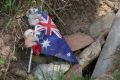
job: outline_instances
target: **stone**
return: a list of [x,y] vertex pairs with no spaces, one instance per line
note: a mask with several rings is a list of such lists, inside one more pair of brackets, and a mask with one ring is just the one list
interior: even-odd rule
[[70,79],[74,76],[72,75],[76,75],[76,77],[81,77],[82,75],[82,67],[78,64],[76,64],[71,67],[73,68],[69,68],[71,69],[65,74],[65,78],[67,78],[64,80],[72,80]]
[[89,29],[90,33],[93,37],[97,37],[102,34],[103,35],[104,34],[105,35],[110,31],[112,23],[115,17],[115,14],[113,13],[108,13],[108,14],[99,19],[92,24],[91,23],[90,30]]
[[39,80],[59,80],[57,79],[60,74],[63,74],[69,70],[70,66],[71,65],[65,62],[51,62],[53,63],[45,64],[39,64],[35,69],[33,73],[35,77]]
[[112,67],[113,65],[113,61],[114,57],[113,57],[115,54],[116,49],[117,49],[120,44],[120,33],[119,35],[120,29],[120,9],[116,15],[114,22],[113,22],[111,30],[108,35],[105,43],[99,57],[94,70],[93,72],[93,76],[95,77],[99,77],[103,74],[104,74],[109,71]]
[[64,37],[71,49],[73,51],[81,49],[89,45],[94,41],[93,38],[92,38],[89,36],[83,33],[77,32],[79,33],[71,34],[73,35],[68,35],[64,36]]
[[102,76],[94,80],[114,80],[113,76],[109,74],[103,74]]
[[79,64],[79,66],[80,64],[82,68],[86,67],[90,62],[99,56],[101,49],[101,45],[99,41],[100,40],[97,40],[94,42],[88,47],[84,50],[82,51],[84,52],[80,52],[82,53],[78,56],[77,60],[78,58]]
[[83,49],[83,53],[82,51],[79,56],[77,58],[79,62],[79,64],[73,65],[73,67],[66,73],[66,77],[67,79],[65,80],[70,80],[72,75],[74,74],[78,76],[79,77],[83,76],[82,75],[82,70],[89,64],[90,64],[91,61],[98,57],[101,50],[101,45],[99,41],[100,40],[97,40],[94,42],[88,47],[84,50]]

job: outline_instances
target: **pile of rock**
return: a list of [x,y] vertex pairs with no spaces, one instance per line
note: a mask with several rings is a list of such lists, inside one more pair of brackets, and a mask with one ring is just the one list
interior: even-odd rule
[[[88,65],[96,58],[100,55],[105,54],[104,49],[105,50],[107,50],[108,46],[106,45],[111,44],[107,42],[109,42],[109,41],[108,41],[109,35],[106,41],[105,43],[105,39],[106,39],[108,33],[113,36],[112,34],[114,29],[113,27],[111,31],[111,28],[112,24],[116,15],[113,13],[108,13],[108,14],[99,19],[93,23],[90,27],[89,32],[90,30],[90,35],[89,35],[82,33],[79,32],[71,35],[68,35],[64,36],[65,39],[69,45],[72,50],[74,51],[83,49],[83,51],[78,54],[76,55],[78,56],[76,56],[79,62],[79,64],[72,65],[72,67],[69,63],[65,62],[60,63],[62,62],[58,62],[60,61],[54,63],[54,62],[47,64],[41,64],[38,66],[37,67],[34,72],[34,75],[39,78],[39,80],[46,78],[48,79],[46,80],[49,80],[50,76],[52,75],[54,79],[52,80],[56,80],[56,77],[58,73],[61,74],[59,73],[65,74],[67,80],[69,80],[71,79],[71,75],[75,74],[76,75],[80,77],[82,76],[82,72],[84,68]],[[101,70],[96,67],[93,73],[93,76],[97,77],[99,76],[96,76],[96,72],[95,70],[97,69],[99,71]],[[97,64],[96,66],[101,63],[99,62],[97,62]],[[116,37],[115,37],[113,38],[112,39],[117,39]],[[107,51],[106,54],[109,54]],[[104,46],[102,49],[103,44]],[[101,67],[101,65],[98,66]],[[115,23],[113,26],[114,27]],[[109,40],[111,40],[111,39],[110,38]],[[111,47],[110,49],[112,49]],[[107,55],[103,55],[105,56]],[[99,61],[99,59],[97,60]],[[99,74],[99,72],[97,73]],[[110,41],[111,42],[113,41]],[[101,53],[103,54],[100,54]],[[40,62],[40,59],[39,60]],[[43,73],[44,72],[46,73]]]
[[[119,31],[120,30],[119,25],[119,12],[116,14],[112,13],[108,13],[108,14],[102,17],[96,21],[92,24],[90,26],[89,33],[91,34],[86,34],[78,32],[71,35],[65,35],[64,37],[68,44],[74,53],[75,52],[78,50],[80,51],[78,53],[77,51],[76,58],[78,59],[79,63],[74,65],[67,62],[61,61],[59,60],[55,61],[55,59],[51,58],[47,58],[43,56],[33,56],[33,61],[37,63],[39,65],[33,70],[33,74],[40,80],[50,80],[51,78],[54,80],[58,79],[57,78],[60,74],[64,74],[66,79],[69,80],[70,80],[73,74],[78,75],[76,76],[80,77],[84,74],[82,72],[84,68],[90,64],[94,59],[98,58],[98,60],[92,75],[99,78],[95,80],[101,80],[107,76],[108,78],[113,79],[113,78],[106,74],[104,73],[108,72],[111,66],[110,65],[112,61],[112,59],[111,55],[115,55],[112,53],[114,53],[116,49],[120,42],[120,38]],[[100,75],[102,74],[105,74],[104,76]],[[100,58],[99,56],[100,54]]]

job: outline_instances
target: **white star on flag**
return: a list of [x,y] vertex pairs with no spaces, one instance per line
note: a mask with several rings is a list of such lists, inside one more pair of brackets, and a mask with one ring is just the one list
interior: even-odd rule
[[67,56],[70,57],[71,55],[70,51],[69,53],[68,51]]
[[49,39],[45,40],[44,39],[43,43],[41,43],[43,48],[48,48],[46,47],[50,46],[50,41],[47,40]]

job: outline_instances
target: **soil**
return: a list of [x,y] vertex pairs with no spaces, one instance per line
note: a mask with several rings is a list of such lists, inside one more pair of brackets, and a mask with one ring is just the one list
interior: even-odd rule
[[[59,17],[60,17],[63,22],[59,21],[57,23],[60,29],[62,34],[72,34],[76,32],[83,32],[89,34],[89,25],[94,22],[94,21],[102,16],[107,14],[108,12],[112,12],[117,10],[117,5],[119,4],[115,2],[115,0],[114,1],[108,0],[67,0],[69,1],[65,0],[67,2],[59,1],[61,0],[57,0],[54,2],[51,1],[53,0],[49,0],[48,2],[51,6],[54,11],[55,9],[56,15],[57,13]],[[50,14],[53,15],[55,15],[51,12],[53,11],[49,11]],[[60,2],[58,3],[57,1],[58,1]]]
[[[29,26],[27,23],[25,16],[25,14],[21,15],[22,14],[17,14],[14,16],[13,17],[11,21],[10,18],[7,18],[6,14],[2,13],[0,13],[0,57],[2,57],[6,59],[6,63],[2,65],[0,65],[0,80],[6,79],[4,80],[24,80],[28,77],[20,74],[18,74],[20,71],[25,74],[26,74],[28,64],[29,56],[29,49],[26,49],[24,46],[24,40],[22,39],[23,33],[25,30],[29,28]],[[54,0],[54,3],[53,0],[45,0],[49,5],[55,12],[55,14],[53,14],[53,11],[52,11],[48,8],[49,13],[51,16],[55,16],[53,19],[55,19],[58,26],[61,32],[61,34],[66,35],[72,34],[79,31],[84,33],[89,34],[89,25],[95,21],[95,20],[108,13],[109,12],[113,12],[117,10],[117,7],[114,5],[118,5],[115,1],[109,0],[110,2],[110,4],[109,4],[105,2],[106,0],[68,0]],[[13,70],[13,69],[19,70],[17,74]],[[58,17],[56,17],[56,16],[56,13],[59,17],[62,21],[59,21]],[[37,64],[33,63],[34,66]],[[46,8],[46,4],[44,7]],[[9,24],[8,22],[9,20]],[[6,26],[7,25],[9,26]]]

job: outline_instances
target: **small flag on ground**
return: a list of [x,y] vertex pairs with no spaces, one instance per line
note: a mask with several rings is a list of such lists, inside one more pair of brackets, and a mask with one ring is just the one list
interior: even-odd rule
[[73,53],[64,39],[59,32],[58,28],[57,27],[52,20],[48,15],[47,13],[42,13],[42,14],[39,24],[35,26],[35,32],[38,33],[42,34],[42,36],[43,34],[42,39],[39,39],[38,44],[40,44],[42,48],[42,54],[53,56],[69,61],[77,64],[78,62]]

